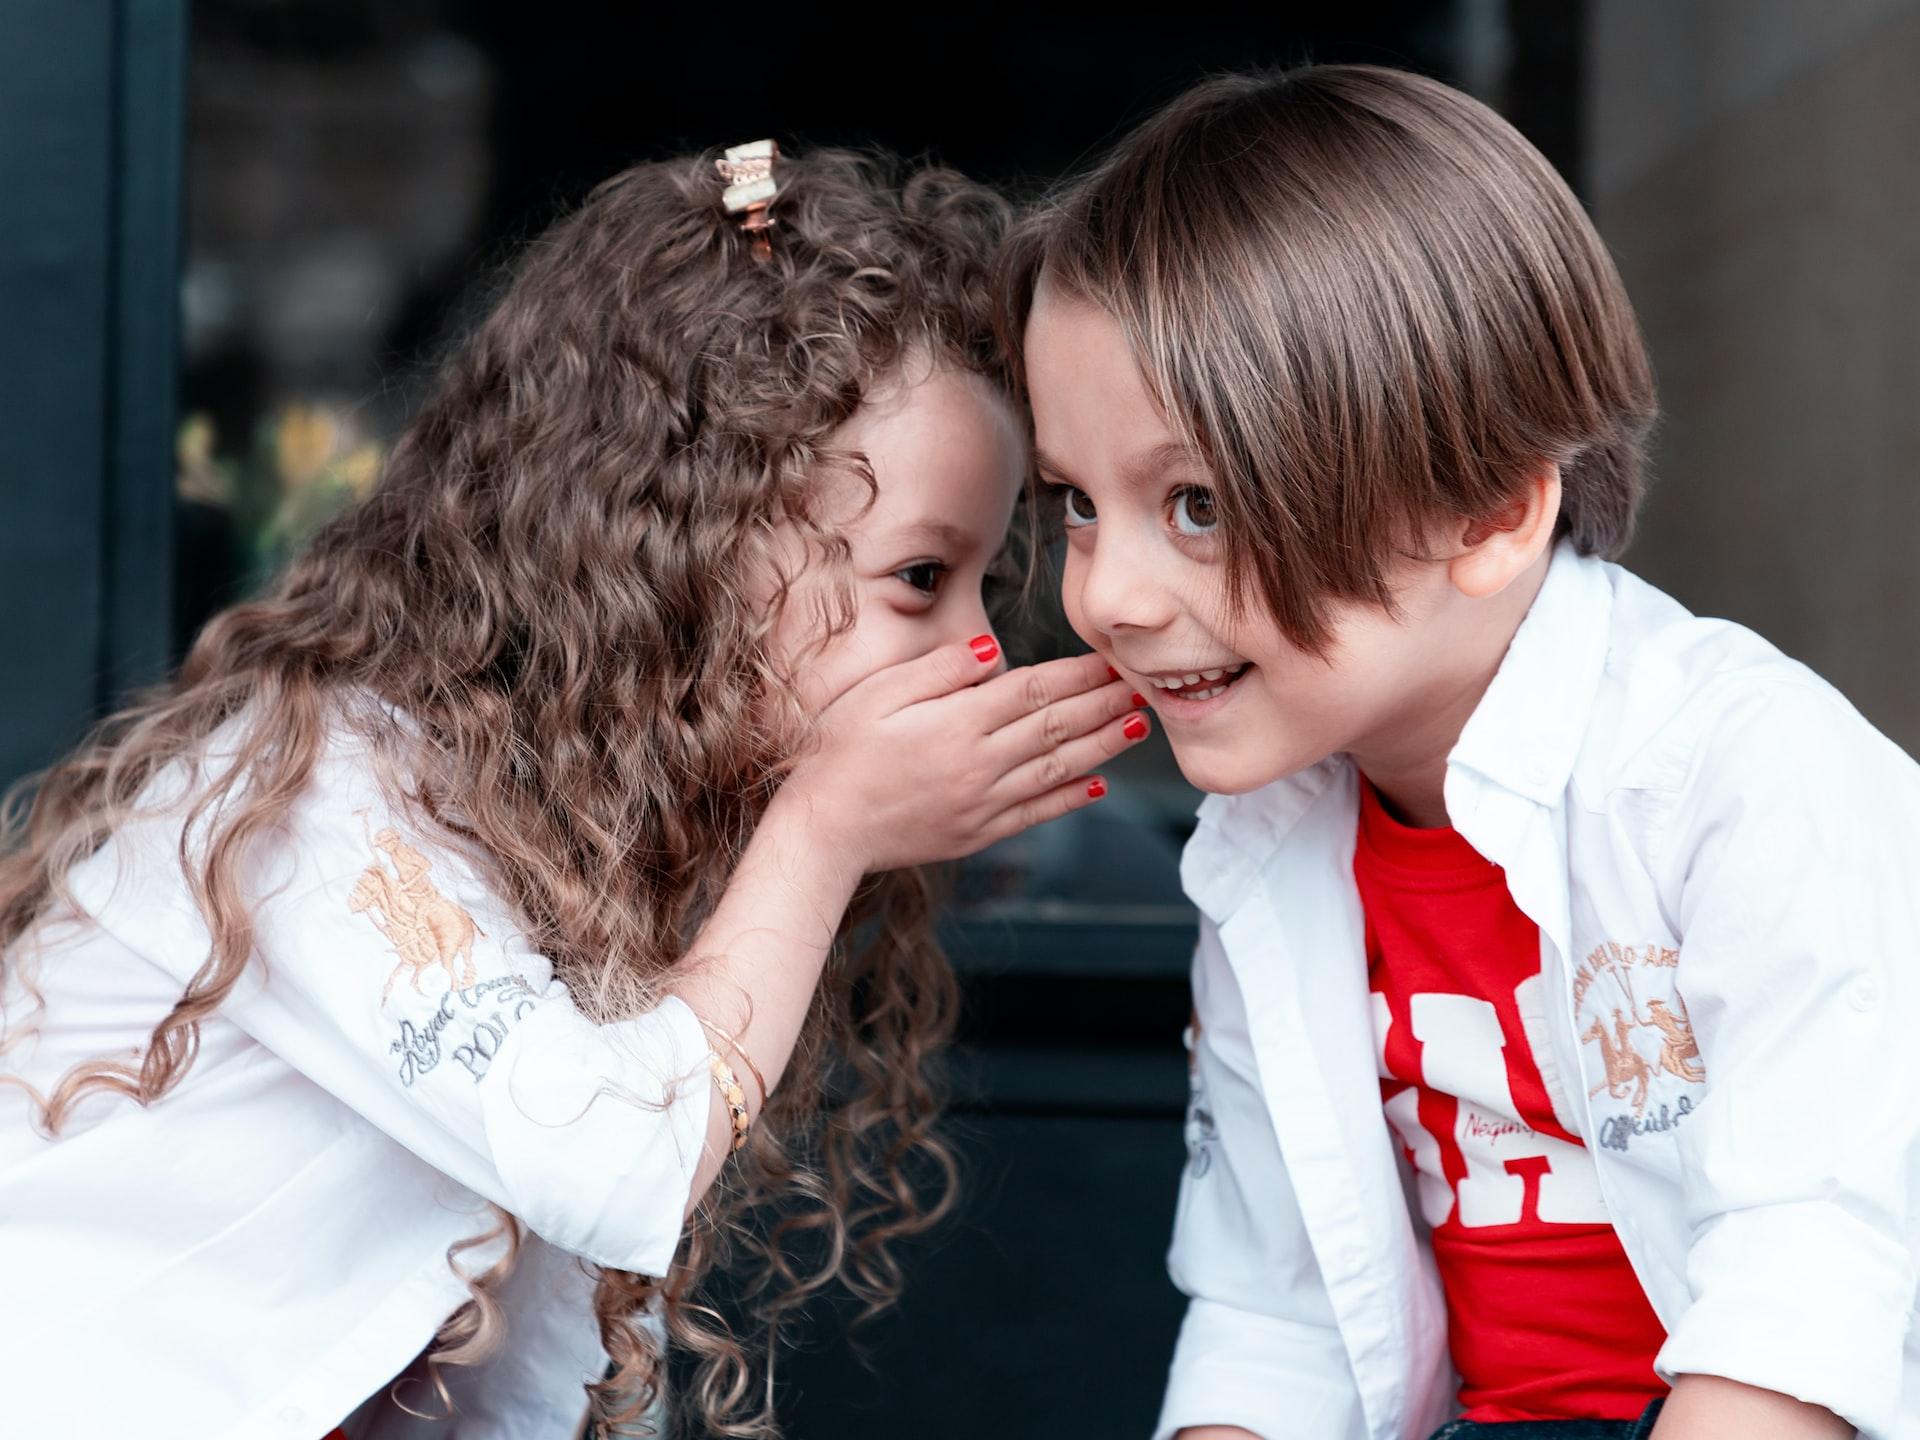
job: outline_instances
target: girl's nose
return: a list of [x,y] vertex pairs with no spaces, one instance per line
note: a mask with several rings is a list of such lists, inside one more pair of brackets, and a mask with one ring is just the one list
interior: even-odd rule
[[950,606],[940,627],[939,644],[960,643],[982,634],[992,633],[994,627],[983,600],[976,596],[969,603]]

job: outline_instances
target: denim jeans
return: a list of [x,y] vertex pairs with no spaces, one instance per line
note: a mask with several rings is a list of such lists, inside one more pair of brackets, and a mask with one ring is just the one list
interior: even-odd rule
[[1437,1430],[1430,1440],[1643,1440],[1650,1435],[1663,1403],[1662,1399],[1655,1399],[1638,1420],[1594,1420],[1590,1419],[1485,1423],[1455,1420]]

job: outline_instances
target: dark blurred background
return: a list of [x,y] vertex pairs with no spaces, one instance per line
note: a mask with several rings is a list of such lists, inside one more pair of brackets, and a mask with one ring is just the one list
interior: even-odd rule
[[[258,584],[314,527],[369,486],[428,374],[521,244],[601,178],[638,159],[773,134],[786,146],[876,142],[1033,194],[1195,79],[1223,67],[1356,59],[1431,73],[1498,106],[1568,175],[1615,251],[1650,337],[1665,401],[1654,493],[1630,563],[1697,610],[1744,620],[1833,679],[1903,746],[1920,743],[1920,673],[1909,661],[1920,613],[1912,563],[1920,533],[1920,0],[1411,0],[1069,13],[1030,6],[909,7],[891,11],[429,0],[0,0],[0,614],[0,783],[44,765],[120,694],[165,672],[212,610]],[[950,932],[969,998],[954,1120],[970,1176],[962,1215],[918,1250],[904,1307],[851,1344],[830,1306],[780,1364],[782,1407],[795,1437],[1142,1434],[1151,1421],[1180,1306],[1160,1267],[1183,1150],[1185,971],[1192,930],[1175,871],[1194,801],[1157,742],[1129,756],[1099,812],[994,852],[966,869]],[[1042,609],[1024,635],[1033,654],[1059,642],[1059,620]]]

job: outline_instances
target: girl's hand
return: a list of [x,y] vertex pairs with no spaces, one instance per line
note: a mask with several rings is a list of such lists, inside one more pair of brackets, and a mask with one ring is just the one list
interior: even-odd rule
[[820,746],[798,764],[775,802],[777,808],[804,807],[809,829],[866,873],[958,858],[1040,823],[1093,803],[1105,790],[1088,772],[1145,737],[1151,726],[1135,705],[1133,690],[1093,654],[1003,672],[990,636],[878,671],[847,691],[822,713]]

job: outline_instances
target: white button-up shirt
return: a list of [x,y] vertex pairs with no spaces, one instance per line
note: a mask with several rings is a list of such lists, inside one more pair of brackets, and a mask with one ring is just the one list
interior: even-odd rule
[[[708,1043],[693,1012],[677,999],[616,1025],[590,1024],[474,868],[396,819],[360,748],[337,740],[279,836],[255,848],[246,876],[257,954],[226,1002],[200,1025],[198,1053],[177,1087],[147,1109],[115,1094],[90,1093],[52,1139],[36,1131],[25,1085],[47,1095],[73,1063],[101,1058],[131,1063],[210,954],[209,934],[180,869],[184,767],[162,774],[139,817],[69,876],[83,924],[64,912],[6,958],[0,1127],[0,1436],[50,1440],[132,1430],[156,1440],[316,1440],[407,1368],[469,1292],[449,1264],[449,1248],[492,1227],[491,1200],[532,1230],[504,1294],[506,1349],[481,1368],[446,1367],[461,1414],[431,1433],[471,1440],[574,1435],[607,1361],[590,1308],[592,1284],[575,1258],[658,1276],[672,1261],[709,1119]],[[413,1424],[389,1401],[356,1422],[357,1435],[397,1436]],[[502,1252],[498,1244],[462,1251],[457,1263],[477,1274]],[[431,1388],[415,1384],[400,1398],[417,1411],[440,1410]]]
[[[1920,1151],[1920,770],[1820,679],[1736,624],[1698,619],[1630,573],[1561,548],[1501,667],[1449,757],[1443,795],[1453,825],[1506,875],[1515,904],[1540,928],[1542,983],[1521,987],[1521,1011],[1560,1121],[1591,1149],[1605,1206],[1668,1338],[1655,1363],[1662,1376],[1705,1372],[1788,1394],[1835,1411],[1873,1440],[1920,1438],[1920,1354],[1908,1338],[1916,1290],[1916,1165]],[[1360,905],[1351,871],[1359,790],[1351,762],[1339,757],[1243,797],[1209,797],[1183,860],[1183,881],[1203,916],[1195,963],[1194,1105],[1169,1267],[1189,1303],[1156,1436],[1207,1423],[1240,1425],[1269,1440],[1419,1440],[1455,1412],[1443,1298],[1401,1157],[1383,1116]]]

